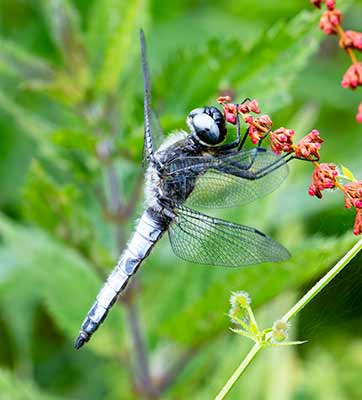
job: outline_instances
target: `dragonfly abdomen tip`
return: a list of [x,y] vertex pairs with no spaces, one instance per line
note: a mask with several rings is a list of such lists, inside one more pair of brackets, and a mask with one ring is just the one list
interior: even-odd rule
[[81,348],[89,339],[89,335],[86,332],[82,331],[81,331],[75,342],[74,347],[77,350]]

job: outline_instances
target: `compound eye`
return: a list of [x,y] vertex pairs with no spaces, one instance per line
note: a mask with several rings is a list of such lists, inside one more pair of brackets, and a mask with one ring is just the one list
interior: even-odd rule
[[225,139],[226,133],[225,123],[224,118],[220,111],[214,107],[205,107],[196,109],[190,112],[187,122],[191,130],[201,142],[207,145],[216,145],[220,143]]
[[197,114],[193,119],[193,123],[195,131],[200,140],[207,144],[213,145],[220,142],[220,131],[216,123],[212,118],[212,117],[205,113]]

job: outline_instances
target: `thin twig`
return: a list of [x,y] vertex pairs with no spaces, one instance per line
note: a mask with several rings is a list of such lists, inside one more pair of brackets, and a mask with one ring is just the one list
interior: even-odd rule
[[[138,376],[138,383],[142,393],[151,398],[156,398],[158,397],[152,383],[151,378],[148,359],[144,341],[143,341],[140,323],[135,303],[132,299],[133,296],[129,296],[129,301],[123,301],[122,304],[124,304],[127,316],[128,324],[132,333],[135,350],[135,353],[138,367],[136,371]],[[133,290],[131,286],[128,290]]]
[[158,389],[160,393],[164,392],[173,384],[185,367],[196,354],[197,354],[196,349],[188,349],[185,353],[181,355],[179,359],[173,364],[169,370],[160,380],[158,385]]
[[[282,319],[287,322],[297,314],[339,274],[362,249],[362,238],[337,262],[337,264],[327,272],[290,310],[280,319]],[[262,343],[256,343],[232,375],[215,398],[215,400],[223,400],[236,382],[254,358],[259,351],[268,346],[263,346]]]
[[249,352],[238,367],[234,372],[222,389],[219,393],[215,398],[215,400],[220,400],[224,399],[231,389],[240,376],[246,369],[250,364],[257,354],[262,348],[262,346],[260,343],[256,343]]

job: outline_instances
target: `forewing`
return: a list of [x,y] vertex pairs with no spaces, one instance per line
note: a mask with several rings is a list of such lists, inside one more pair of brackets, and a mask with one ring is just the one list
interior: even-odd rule
[[218,208],[232,207],[245,204],[251,202],[268,194],[277,188],[284,180],[288,174],[288,169],[287,165],[281,157],[268,150],[255,148],[251,150],[218,157],[214,156],[196,157],[186,157],[182,160],[178,160],[173,167],[172,173],[176,180],[177,175],[182,174],[186,179],[191,170],[200,174],[196,181],[195,187],[188,199],[186,205],[193,207]]
[[267,262],[274,262],[288,259],[290,256],[289,252],[281,245],[263,233],[253,228],[210,217],[185,207],[175,209],[176,217],[169,227],[169,237],[172,248],[176,255],[185,260],[201,264],[215,265],[233,267],[257,264]]

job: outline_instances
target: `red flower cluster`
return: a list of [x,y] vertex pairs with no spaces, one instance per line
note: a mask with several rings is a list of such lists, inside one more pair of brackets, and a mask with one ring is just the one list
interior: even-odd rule
[[[353,181],[343,186],[337,181],[338,173],[336,165],[329,163],[317,164],[320,157],[319,152],[321,145],[324,141],[320,136],[318,130],[313,130],[300,140],[298,144],[293,143],[294,130],[289,129],[282,127],[271,132],[272,121],[268,115],[263,115],[256,117],[250,113],[258,114],[261,112],[257,100],[248,101],[240,105],[230,103],[232,97],[228,96],[222,96],[217,99],[218,103],[223,105],[226,121],[235,125],[237,115],[240,114],[244,122],[248,124],[248,135],[250,136],[252,143],[257,144],[266,134],[270,133],[270,142],[271,150],[279,155],[283,152],[291,154],[298,158],[312,161],[315,166],[308,191],[309,195],[322,199],[322,190],[329,189],[338,188],[343,191],[346,208],[355,207],[357,212],[354,228],[354,234],[358,235],[362,233],[362,181]],[[362,118],[362,102],[359,107],[359,113],[356,118]],[[351,172],[348,179],[354,179]]]
[[344,186],[345,192],[345,204],[346,208],[356,207],[357,208],[362,208],[362,181],[355,181],[348,183]]
[[257,144],[262,137],[268,132],[269,132],[272,124],[272,121],[268,115],[262,115],[257,118],[253,118],[250,114],[244,117],[244,121],[249,124],[248,133],[251,140],[253,144]]
[[257,100],[250,100],[243,103],[244,104],[237,105],[233,103],[230,103],[232,97],[228,96],[220,96],[217,100],[218,103],[223,105],[224,113],[226,121],[232,124],[236,125],[236,117],[237,113],[241,114],[241,115],[250,113],[251,112],[258,114],[261,112],[258,104]]
[[341,86],[345,88],[351,88],[352,90],[356,89],[357,86],[362,86],[362,63],[355,63],[350,66],[345,74],[341,83]]
[[354,227],[354,235],[362,235],[362,181],[353,181],[348,183],[343,186],[337,181],[338,173],[335,165],[322,163],[323,164],[316,164],[316,168],[313,172],[310,186],[308,192],[311,196],[315,196],[320,199],[322,198],[322,191],[326,189],[332,189],[337,187],[343,191],[345,207],[348,208],[354,207],[357,212]]
[[362,181],[354,181],[349,183],[344,186],[345,191],[344,193],[345,195],[344,199],[346,208],[355,207],[357,212],[354,226],[354,235],[358,235],[362,234]]
[[338,9],[334,9],[332,10],[328,10],[323,13],[319,23],[319,27],[328,35],[338,34],[338,30],[337,28],[340,24],[342,20],[343,17],[341,11],[337,10]]
[[295,131],[282,127],[271,133],[272,121],[268,115],[262,115],[258,117],[254,117],[250,113],[258,114],[261,112],[257,100],[251,100],[239,105],[230,103],[232,97],[228,96],[220,96],[217,100],[219,104],[222,104],[226,121],[232,124],[236,123],[237,112],[242,116],[244,121],[249,125],[248,130],[248,134],[253,144],[257,144],[262,139],[264,135],[270,132],[270,143],[272,151],[279,155],[282,152],[291,153],[295,153],[296,157],[307,159],[320,159],[319,151],[320,147],[324,140],[320,138],[318,130],[314,130],[308,134],[295,146],[292,139]]
[[284,152],[288,153],[293,152],[293,143],[292,138],[295,132],[293,130],[282,127],[270,133],[271,148],[273,152],[274,152],[279,155],[283,152]]
[[261,112],[258,102],[254,99],[255,100],[248,101],[238,106],[238,112],[242,114],[244,114],[252,112],[258,114],[262,113]]
[[344,34],[340,39],[339,44],[341,48],[345,49],[349,48],[354,49],[360,51],[362,50],[362,33],[350,30],[344,32]]
[[335,165],[331,163],[323,163],[318,165],[315,169],[312,175],[312,180],[308,191],[309,195],[314,196],[320,199],[322,198],[322,191],[326,189],[333,189],[336,185],[336,177],[338,176],[338,172]]
[[303,138],[302,138],[298,144],[294,149],[295,155],[299,158],[304,158],[308,159],[312,156],[319,160],[320,156],[319,151],[321,145],[324,141],[319,135],[319,130],[312,130],[312,131]]
[[[345,73],[341,82],[341,86],[345,88],[349,88],[353,90],[358,86],[362,86],[362,63],[358,61],[354,52],[355,50],[362,51],[362,32],[353,31],[353,30],[344,31],[341,25],[343,15],[341,11],[335,8],[336,0],[312,0],[310,2],[318,8],[321,8],[322,3],[325,3],[327,10],[321,16],[319,24],[320,28],[328,35],[338,34],[340,38],[339,45],[347,52],[351,59],[352,64]],[[362,123],[362,113],[359,111],[356,117],[357,122]]]

